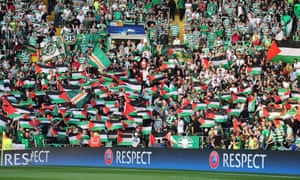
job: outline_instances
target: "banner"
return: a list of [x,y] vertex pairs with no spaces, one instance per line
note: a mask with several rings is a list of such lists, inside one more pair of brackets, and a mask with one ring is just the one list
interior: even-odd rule
[[53,58],[61,56],[62,59],[65,55],[64,43],[63,42],[61,38],[62,37],[54,36],[51,41],[41,42],[41,60],[44,61],[48,61],[52,59]]
[[171,142],[171,146],[174,148],[191,149],[198,149],[199,147],[199,136],[172,136]]
[[101,167],[124,168],[158,169],[187,170],[195,170],[217,172],[236,172],[282,174],[295,175],[300,175],[300,152],[262,151],[250,151],[214,150],[184,149],[152,148],[81,148],[52,148],[13,151],[3,151],[2,157],[2,166],[78,166]]

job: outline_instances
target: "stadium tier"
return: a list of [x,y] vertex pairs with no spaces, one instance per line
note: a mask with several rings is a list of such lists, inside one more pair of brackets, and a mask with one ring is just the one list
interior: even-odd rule
[[300,22],[300,2],[291,0],[286,1],[266,0],[138,0],[90,0],[84,1],[50,0],[46,2],[19,0],[1,1],[0,23],[0,91],[1,97],[0,130],[2,137],[2,149],[26,149],[46,147],[110,147],[121,146],[137,148],[151,147],[156,148],[257,150],[279,150],[294,151],[300,148],[300,92],[299,88],[300,66]]

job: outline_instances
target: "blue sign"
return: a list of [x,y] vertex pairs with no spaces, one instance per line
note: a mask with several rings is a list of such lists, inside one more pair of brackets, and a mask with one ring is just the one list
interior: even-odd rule
[[108,26],[108,33],[111,34],[119,34],[126,33],[132,35],[145,35],[146,33],[145,29],[143,25],[125,25],[123,26]]
[[228,151],[224,150],[220,151],[214,151],[194,149],[161,149],[149,148],[145,149],[123,148],[48,148],[44,149],[11,151],[3,151],[3,166],[17,166],[36,165],[41,166],[45,165],[66,166],[79,166],[102,167],[136,168],[165,169],[191,170],[212,171],[235,172],[261,173],[282,174],[287,174],[300,175],[300,152],[261,151]]

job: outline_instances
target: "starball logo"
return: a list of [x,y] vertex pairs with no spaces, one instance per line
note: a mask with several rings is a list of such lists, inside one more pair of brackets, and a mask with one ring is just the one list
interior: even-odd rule
[[209,164],[212,169],[214,169],[218,168],[220,162],[220,158],[218,152],[214,151],[212,151],[209,156]]
[[104,154],[104,160],[106,165],[111,165],[113,161],[114,157],[113,155],[113,151],[111,149],[107,149]]

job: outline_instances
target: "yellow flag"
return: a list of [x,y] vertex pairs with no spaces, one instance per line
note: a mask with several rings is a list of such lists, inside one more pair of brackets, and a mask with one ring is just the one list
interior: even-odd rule
[[2,139],[2,150],[12,150],[13,148],[13,146],[12,139],[7,137],[5,133],[6,132],[3,132]]

